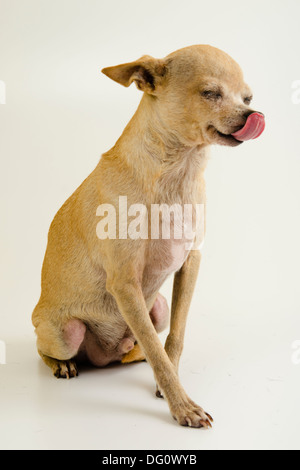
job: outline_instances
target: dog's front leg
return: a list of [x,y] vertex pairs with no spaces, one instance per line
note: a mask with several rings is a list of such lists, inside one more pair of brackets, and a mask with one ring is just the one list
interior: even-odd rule
[[170,332],[167,338],[165,348],[167,353],[177,372],[178,372],[179,361],[183,348],[185,331],[187,318],[195,287],[200,265],[201,257],[200,251],[195,250],[190,252],[189,256],[180,270],[175,274],[173,288]]
[[116,299],[119,309],[145,354],[148,362],[151,366],[154,372],[155,378],[169,405],[172,415],[181,425],[195,427],[207,427],[211,426],[210,421],[211,417],[207,414],[187,396],[179,381],[177,372],[162,345],[150,318],[140,284],[134,277],[128,276],[130,269],[127,269],[127,276],[114,275],[107,281],[107,289]]

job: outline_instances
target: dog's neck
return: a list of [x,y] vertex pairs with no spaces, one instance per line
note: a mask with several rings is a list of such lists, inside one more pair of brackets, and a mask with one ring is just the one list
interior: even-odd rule
[[155,108],[155,98],[144,95],[136,112],[113,148],[103,156],[113,156],[126,165],[132,176],[137,175],[136,181],[148,191],[161,193],[160,199],[166,199],[166,195],[170,195],[170,199],[174,199],[173,191],[182,199],[193,192],[193,186],[197,186],[207,165],[207,146],[201,145],[190,145],[184,142],[175,133],[168,130],[157,114]]

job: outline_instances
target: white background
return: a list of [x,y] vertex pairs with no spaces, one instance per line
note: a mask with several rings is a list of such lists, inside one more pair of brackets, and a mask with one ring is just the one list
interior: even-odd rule
[[[300,104],[293,103],[293,82],[300,79],[300,0],[208,1],[144,0],[0,0],[0,79],[6,83],[6,105],[0,104],[1,280],[0,339],[6,343],[7,365],[0,365],[0,448],[193,449],[299,448],[300,393],[300,366],[292,362],[293,342],[300,339],[299,300],[300,232],[300,149],[299,144]],[[141,96],[134,86],[126,90],[99,73],[101,68],[136,59],[145,54],[162,57],[179,48],[194,44],[211,44],[224,50],[240,63],[255,96],[253,107],[266,115],[267,129],[261,138],[234,149],[214,147],[207,172],[208,208],[208,227],[203,262],[190,314],[181,369],[182,382],[193,399],[215,416],[215,428],[208,432],[181,428],[173,421],[164,402],[155,398],[152,372],[147,364],[84,371],[77,380],[56,381],[37,356],[30,316],[40,294],[40,273],[50,223],[57,210],[96,165],[102,153],[113,145],[134,112]],[[162,291],[171,299],[171,279]]]

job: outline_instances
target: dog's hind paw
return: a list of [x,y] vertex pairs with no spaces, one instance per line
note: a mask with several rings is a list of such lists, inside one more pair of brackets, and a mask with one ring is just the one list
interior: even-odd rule
[[58,378],[63,378],[67,379],[78,376],[78,372],[77,368],[76,363],[73,359],[67,360],[61,360],[55,359],[44,354],[39,350],[39,353],[41,357],[47,366],[51,369],[54,376]]
[[67,361],[57,361],[57,363],[52,369],[54,376],[58,378],[63,378],[67,379],[78,376],[78,371],[77,366],[75,362],[71,360]]

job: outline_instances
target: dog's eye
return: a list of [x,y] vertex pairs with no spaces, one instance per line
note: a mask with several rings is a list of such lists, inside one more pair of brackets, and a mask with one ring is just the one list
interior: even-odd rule
[[245,98],[244,97],[244,102],[246,105],[250,105],[253,98],[254,97],[250,96]]
[[219,91],[206,90],[201,93],[201,95],[206,99],[216,101],[221,100],[223,97],[222,93]]

